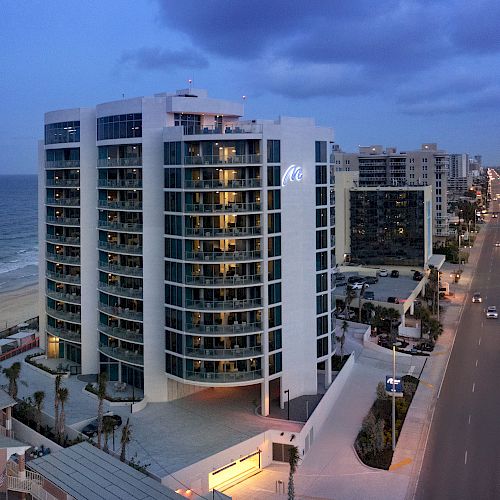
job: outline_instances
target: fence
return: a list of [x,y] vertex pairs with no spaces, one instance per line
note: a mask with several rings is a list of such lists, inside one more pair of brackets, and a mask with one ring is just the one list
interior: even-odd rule
[[37,337],[36,339],[28,343],[21,346],[15,348],[4,353],[0,354],[0,362],[13,357],[19,354],[30,350],[34,348],[39,347],[39,338]]

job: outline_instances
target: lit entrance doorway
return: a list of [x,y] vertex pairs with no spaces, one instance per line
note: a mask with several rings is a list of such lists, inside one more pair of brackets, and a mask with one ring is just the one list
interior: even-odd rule
[[209,474],[209,489],[214,490],[223,491],[260,472],[261,468],[261,451],[257,449],[257,451],[233,461],[226,465],[214,471]]

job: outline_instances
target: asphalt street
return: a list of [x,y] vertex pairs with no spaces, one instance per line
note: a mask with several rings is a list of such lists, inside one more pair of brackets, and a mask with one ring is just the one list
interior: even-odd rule
[[[453,349],[436,406],[415,499],[420,500],[472,500],[500,499],[500,319],[487,319],[485,311],[487,306],[495,304],[500,311],[500,248],[494,245],[500,241],[500,218],[490,217],[487,224],[482,226],[485,238],[474,278],[464,306]],[[495,201],[495,195],[500,193],[500,178],[496,174],[492,184],[492,201],[490,211],[500,212],[500,201]],[[483,303],[471,303],[471,296],[476,291],[482,293]]]

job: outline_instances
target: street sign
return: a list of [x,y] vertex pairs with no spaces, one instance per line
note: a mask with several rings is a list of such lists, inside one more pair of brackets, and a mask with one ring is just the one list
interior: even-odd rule
[[387,392],[392,395],[393,391],[393,385],[394,387],[394,391],[397,397],[398,396],[403,395],[403,388],[401,379],[397,378],[394,381],[394,385],[393,382],[393,377],[388,375],[387,377],[386,375],[386,392]]

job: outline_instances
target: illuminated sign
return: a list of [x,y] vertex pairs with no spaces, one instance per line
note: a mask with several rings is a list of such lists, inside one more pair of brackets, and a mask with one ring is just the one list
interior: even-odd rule
[[302,180],[303,176],[303,172],[302,167],[301,167],[297,165],[293,164],[288,167],[283,175],[282,180],[282,186],[285,186],[288,182],[292,182],[295,181],[299,182]]
[[391,393],[395,391],[396,394],[404,392],[403,391],[402,383],[400,379],[395,378],[394,380],[392,376],[386,376],[386,391]]

